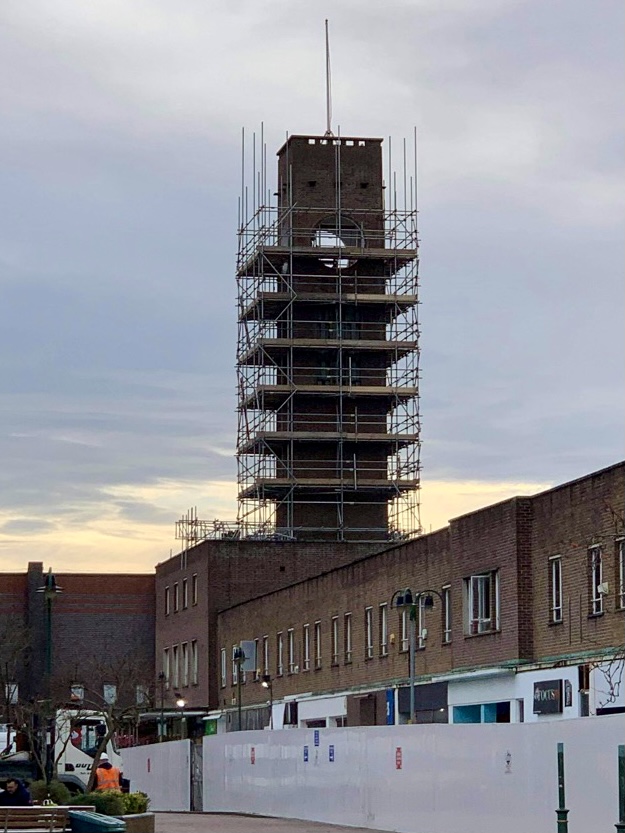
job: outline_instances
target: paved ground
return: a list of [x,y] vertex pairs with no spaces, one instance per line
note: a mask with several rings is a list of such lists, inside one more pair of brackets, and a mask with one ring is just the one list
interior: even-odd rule
[[156,813],[156,833],[376,833],[376,831],[310,822],[260,817],[214,814],[184,813]]

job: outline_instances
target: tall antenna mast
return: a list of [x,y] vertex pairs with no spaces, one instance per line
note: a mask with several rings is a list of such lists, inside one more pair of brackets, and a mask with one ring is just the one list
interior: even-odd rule
[[329,35],[329,31],[328,18],[325,21],[325,40],[326,62],[326,129],[325,136],[332,136],[334,135],[331,128],[332,114],[331,85],[331,69],[330,58]]

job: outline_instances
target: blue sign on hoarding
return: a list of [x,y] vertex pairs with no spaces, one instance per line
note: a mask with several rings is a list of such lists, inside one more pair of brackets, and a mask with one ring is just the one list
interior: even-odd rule
[[317,747],[320,745],[320,734],[319,730],[314,730],[314,746]]
[[329,762],[334,762],[335,760],[335,750],[334,745],[330,745],[329,748]]
[[386,689],[386,721],[387,725],[395,725],[395,693],[394,689]]
[[305,744],[303,751],[303,758],[304,762],[308,762],[309,758],[309,747]]

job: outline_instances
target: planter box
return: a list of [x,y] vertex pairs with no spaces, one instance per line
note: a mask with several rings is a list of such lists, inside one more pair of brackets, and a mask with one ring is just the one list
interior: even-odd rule
[[121,818],[126,824],[126,833],[155,833],[155,814],[148,812],[142,814],[126,815],[116,818]]

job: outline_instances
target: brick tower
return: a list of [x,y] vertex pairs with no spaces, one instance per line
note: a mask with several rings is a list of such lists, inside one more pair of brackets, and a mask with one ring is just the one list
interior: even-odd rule
[[407,175],[404,150],[402,208],[397,208],[397,188],[384,185],[381,139],[325,136],[291,136],[278,152],[278,185],[275,206],[264,205],[266,173],[254,171],[254,203],[247,220],[242,198],[237,278],[239,291],[238,404],[239,527],[243,535],[267,535],[305,540],[374,541],[414,534],[418,529],[419,443],[418,396],[418,258],[414,177]]

